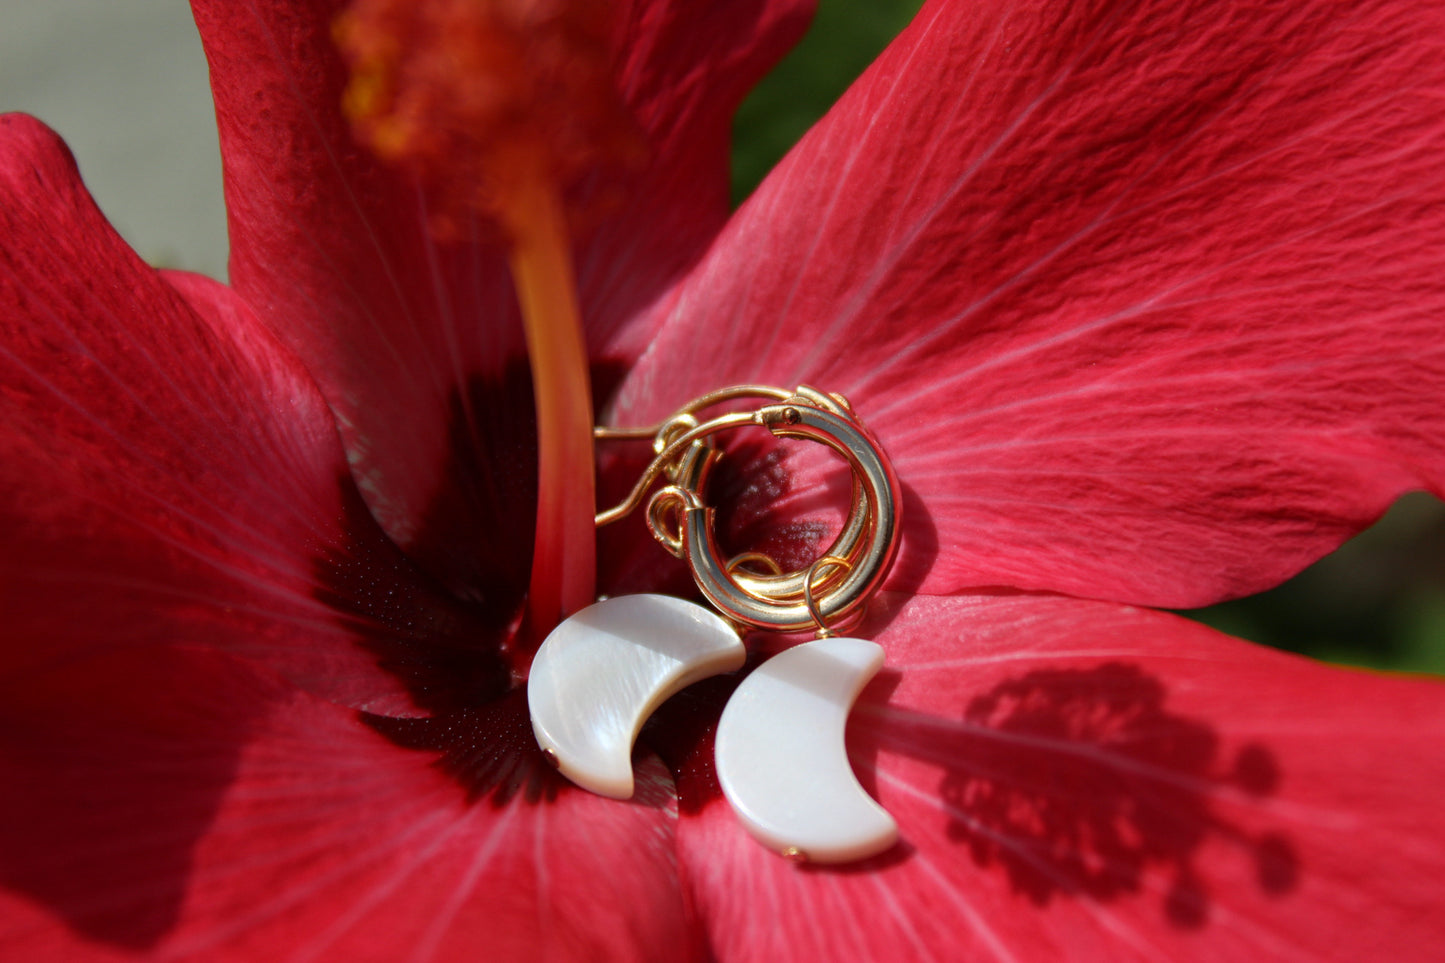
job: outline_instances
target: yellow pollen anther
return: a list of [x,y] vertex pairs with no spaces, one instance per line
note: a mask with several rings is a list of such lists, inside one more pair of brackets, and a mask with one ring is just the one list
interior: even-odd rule
[[358,0],[335,22],[334,35],[352,73],[342,104],[359,139],[382,158],[412,172],[427,188],[435,227],[444,236],[475,210],[499,218],[507,228],[506,210],[521,182],[541,175],[562,190],[581,175],[599,169],[620,170],[635,165],[642,155],[640,138],[617,94],[612,75],[609,12],[602,0]]

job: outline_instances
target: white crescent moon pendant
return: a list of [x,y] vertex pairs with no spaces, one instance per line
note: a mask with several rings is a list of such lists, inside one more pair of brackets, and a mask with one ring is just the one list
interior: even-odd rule
[[537,741],[563,774],[583,788],[611,798],[631,798],[634,788],[630,751],[641,725],[662,702],[684,687],[710,676],[739,669],[745,663],[745,649],[735,630],[717,614],[680,598],[641,593],[616,597],[591,605],[563,621],[546,638],[534,658],[528,682],[529,711]]
[[865,792],[852,770],[846,754],[844,734],[847,717],[859,693],[885,661],[882,648],[872,642],[851,638],[827,638],[798,645],[779,653],[745,678],[727,703],[717,728],[715,748],[716,769],[722,791],[749,832],[765,845],[788,856],[816,863],[847,862],[866,858],[892,847],[898,836],[895,820]]

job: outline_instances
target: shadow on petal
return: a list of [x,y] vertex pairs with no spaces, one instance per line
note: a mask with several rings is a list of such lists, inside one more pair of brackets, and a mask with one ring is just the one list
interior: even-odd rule
[[1281,777],[1274,753],[1254,742],[1228,753],[1211,725],[1168,711],[1164,683],[1137,666],[1114,661],[1089,669],[1043,669],[1001,682],[969,701],[959,723],[887,708],[860,742],[944,767],[937,793],[947,817],[946,838],[965,847],[977,866],[1003,873],[1014,891],[1041,908],[1059,897],[1082,897],[1101,902],[1152,891],[1165,881],[1161,910],[1171,925],[1194,930],[1209,923],[1211,896],[1200,852],[1206,842],[1223,841],[1239,849],[1253,865],[1255,881],[1263,893],[1279,897],[1296,889],[1301,871],[1295,848],[1284,834],[1247,829],[1222,816],[1217,798],[1262,799],[1275,793]]
[[547,764],[533,735],[524,690],[517,689],[500,699],[485,705],[426,718],[396,718],[360,713],[361,721],[397,746],[436,754],[434,765],[460,784],[469,802],[488,801],[493,807],[500,808],[520,796],[530,803],[551,802],[568,782]]
[[272,706],[277,692],[226,655],[174,648],[113,652],[47,673],[7,681],[0,702],[0,882],[59,916],[79,935],[117,947],[138,951],[154,947],[177,924],[186,898],[196,846],[210,830],[252,730]]
[[411,561],[382,533],[349,476],[338,480],[348,541],[343,550],[326,549],[311,560],[315,599],[325,604],[381,669],[396,677],[416,706],[439,714],[494,700],[507,690],[509,675],[499,647],[504,630],[497,623],[508,616],[508,607],[461,603]]

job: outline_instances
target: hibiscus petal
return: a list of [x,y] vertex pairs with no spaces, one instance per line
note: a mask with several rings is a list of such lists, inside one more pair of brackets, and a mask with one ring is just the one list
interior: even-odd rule
[[[340,2],[193,2],[194,8],[210,63],[225,165],[234,286],[307,362],[340,419],[344,442],[368,503],[390,535],[460,594],[500,585],[519,598],[526,586],[536,490],[532,401],[512,291],[500,248],[479,239],[443,244],[426,227],[426,199],[416,185],[382,167],[353,141],[339,110],[345,74],[330,38]],[[727,215],[726,153],[730,115],[743,92],[796,38],[811,6],[806,0],[759,0],[746,4],[633,4],[619,12],[626,31],[618,58],[622,88],[657,153],[627,201],[576,251],[581,301],[595,356],[624,360],[642,349],[649,327],[637,313],[699,256]],[[604,369],[596,375],[604,388],[617,378]]]
[[[1438,320],[1445,311],[1445,8],[1418,0],[1368,0],[1282,5],[1250,3],[938,3],[931,4],[762,187],[671,300],[669,322],[620,394],[616,420],[642,424],[703,391],[738,381],[813,384],[848,395],[891,453],[907,489],[908,542],[896,583],[939,593],[971,586],[1007,585],[1186,607],[1256,591],[1290,575],[1375,519],[1398,493],[1417,486],[1445,492],[1445,343]],[[746,512],[763,528],[811,509],[811,478],[782,493],[764,483]]]
[[[671,781],[655,758],[640,765],[639,800],[627,806],[568,787],[527,744],[538,790],[470,799],[453,777],[430,765],[428,755],[393,744],[349,710],[313,698],[214,651],[167,648],[147,653],[117,652],[56,671],[6,692],[0,703],[0,881],[0,946],[11,959],[130,959],[135,952],[194,959],[667,960],[688,958],[690,938],[671,851],[677,811]],[[529,729],[519,700],[506,727],[493,724],[481,737]]]
[[643,312],[695,263],[729,217],[731,123],[736,108],[755,83],[799,40],[814,10],[815,0],[748,0],[742,3],[701,3],[676,0],[622,0],[616,4],[619,23],[619,87],[644,130],[653,159],[628,204],[585,239],[578,261],[579,282],[590,339],[604,360],[629,362],[645,348],[656,322]]
[[80,183],[71,157],[56,136],[30,117],[0,116],[0,396],[0,623],[5,626],[0,669],[11,678],[93,652],[183,640],[217,646],[269,664],[317,692],[377,711],[410,709],[428,671],[402,671],[440,660],[448,645],[469,647],[479,661],[494,664],[494,657],[477,651],[490,637],[402,557],[372,522],[351,483],[329,410],[303,368],[223,287],[199,277],[172,274],[173,286],[140,261],[111,230]]
[[849,726],[849,749],[856,771],[899,823],[903,843],[891,853],[849,868],[799,868],[766,851],[742,832],[712,781],[704,738],[680,782],[683,813],[679,844],[688,879],[719,959],[1429,959],[1436,954],[1445,926],[1438,912],[1445,862],[1435,803],[1445,776],[1445,757],[1428,749],[1445,736],[1445,691],[1438,684],[1332,668],[1240,642],[1172,615],[1052,596],[998,594],[886,601],[873,620],[889,659],[883,676],[863,694]]

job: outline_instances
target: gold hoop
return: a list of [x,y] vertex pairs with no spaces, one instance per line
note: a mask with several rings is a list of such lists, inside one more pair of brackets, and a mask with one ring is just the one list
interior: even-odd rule
[[[769,569],[768,575],[780,576],[785,574],[779,564],[769,556],[760,552],[745,552],[730,559],[727,564],[728,571],[736,578],[742,565],[752,562],[761,563]],[[760,574],[758,573],[749,573],[743,570],[745,574]]]
[[845,571],[851,569],[851,564],[845,559],[833,556],[823,556],[813,562],[806,571],[804,594],[805,604],[817,627],[816,638],[821,639],[833,637],[834,633],[818,608],[812,590],[815,574],[819,567],[826,565],[832,568],[841,568]]
[[[631,513],[660,474],[667,472],[671,483],[649,501],[648,522],[654,537],[676,556],[686,558],[701,592],[724,616],[740,623],[774,631],[793,632],[816,627],[821,635],[831,634],[829,626],[854,620],[885,577],[897,553],[899,485],[889,461],[842,397],[805,386],[790,394],[778,389],[749,385],[722,389],[694,402],[652,430],[657,454],[625,501],[595,517],[599,527]],[[822,557],[804,569],[780,574],[749,572],[722,557],[713,533],[714,512],[700,496],[721,452],[704,441],[714,433],[750,425],[766,427],[777,437],[819,441],[845,458],[853,471],[853,504],[843,529]],[[678,428],[705,406],[747,396],[762,396],[775,401],[755,411],[724,414],[678,432]],[[644,438],[646,429],[596,429],[597,438]],[[663,520],[664,513],[674,514],[681,524],[672,532]],[[818,577],[824,562],[832,571]]]
[[866,523],[856,541],[824,556],[843,560],[847,565],[841,577],[826,577],[821,586],[815,584],[816,570],[797,573],[797,591],[762,592],[736,578],[720,555],[713,531],[714,510],[704,504],[683,508],[682,548],[701,592],[728,619],[772,631],[791,632],[849,620],[878,588],[896,556],[899,534],[897,508],[900,499],[897,479],[887,459],[857,421],[807,404],[800,398],[790,403],[770,405],[758,410],[756,423],[769,428],[777,437],[810,439],[827,445],[848,461],[863,493],[860,503],[866,506]]
[[[670,483],[648,500],[647,523],[653,538],[675,557],[684,557],[680,534],[668,529],[664,514],[678,511],[683,492],[703,493],[711,472],[723,453],[705,441],[714,433],[758,423],[756,413],[733,413],[699,423],[696,413],[713,405],[744,398],[759,398],[806,403],[855,421],[849,401],[841,395],[825,393],[805,385],[793,391],[767,386],[748,384],[719,389],[689,403],[662,422],[642,428],[595,427],[593,437],[599,440],[651,440],[655,456],[624,501],[594,516],[598,528],[616,522],[636,509],[651,486],[665,473]],[[742,591],[761,599],[802,599],[807,568],[784,572],[773,563],[774,572],[760,573],[730,567]],[[851,504],[845,524],[824,556],[852,557],[866,531],[871,508],[856,474],[852,481]]]

